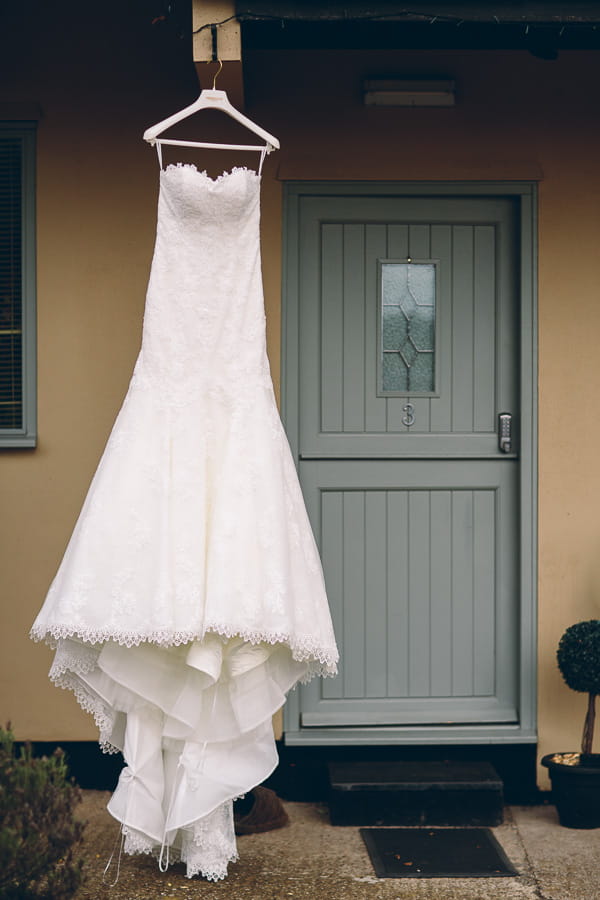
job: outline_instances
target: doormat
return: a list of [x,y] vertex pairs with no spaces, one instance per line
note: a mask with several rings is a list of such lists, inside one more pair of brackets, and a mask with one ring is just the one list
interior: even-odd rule
[[485,828],[361,828],[360,831],[378,878],[424,878],[447,877],[466,878],[515,876],[519,874],[490,830]]

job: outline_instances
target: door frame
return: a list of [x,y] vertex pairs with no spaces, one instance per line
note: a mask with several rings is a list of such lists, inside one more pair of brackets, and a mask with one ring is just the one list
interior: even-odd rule
[[404,726],[301,728],[300,688],[291,694],[284,709],[284,739],[286,744],[311,746],[440,744],[531,743],[536,742],[537,706],[537,186],[535,182],[503,181],[453,182],[289,181],[283,185],[283,252],[281,397],[282,417],[296,464],[299,458],[299,280],[300,274],[299,217],[301,198],[313,196],[429,196],[490,196],[512,196],[519,202],[519,288],[520,292],[519,347],[521,420],[519,433],[520,453],[519,511],[520,515],[519,555],[520,615],[518,659],[519,683],[519,724],[467,726]]

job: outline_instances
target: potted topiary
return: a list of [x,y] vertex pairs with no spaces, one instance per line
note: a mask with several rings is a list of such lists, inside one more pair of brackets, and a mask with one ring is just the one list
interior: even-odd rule
[[600,753],[593,754],[592,749],[594,733],[596,696],[600,693],[600,620],[596,619],[575,624],[569,627],[560,639],[557,652],[558,665],[565,682],[571,689],[589,694],[580,753],[555,753],[544,756],[541,763],[549,769],[553,798],[562,825],[574,828],[600,828]]

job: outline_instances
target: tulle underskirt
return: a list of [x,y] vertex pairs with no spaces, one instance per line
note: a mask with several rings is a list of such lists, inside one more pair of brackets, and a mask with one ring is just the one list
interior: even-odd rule
[[146,642],[130,648],[113,641],[93,645],[73,638],[59,639],[50,677],[56,685],[73,690],[81,706],[92,713],[99,728],[101,747],[107,752],[121,751],[126,763],[107,809],[122,825],[126,853],[149,853],[158,857],[162,868],[179,859],[186,864],[188,878],[199,873],[214,881],[226,876],[228,863],[237,858],[231,801],[266,779],[278,763],[271,717],[282,705],[287,691],[310,673],[310,662],[295,660],[287,644],[251,643],[241,638],[207,634],[203,639],[175,646],[160,646]]

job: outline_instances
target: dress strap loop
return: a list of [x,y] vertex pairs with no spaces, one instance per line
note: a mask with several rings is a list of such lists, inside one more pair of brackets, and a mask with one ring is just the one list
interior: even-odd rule
[[169,866],[170,859],[169,846],[167,842],[167,837],[165,831],[161,845],[159,858],[158,865],[160,872],[164,874],[168,870]]
[[163,167],[162,150],[162,145],[160,141],[156,141],[155,144],[157,150],[157,154],[159,163],[159,167],[162,171]]
[[268,151],[268,146],[266,146],[262,149],[261,153],[259,166],[258,170],[258,174],[260,177],[262,170],[263,164]]
[[159,869],[163,874],[168,870],[170,862],[170,843],[168,838],[169,832],[168,831],[171,813],[173,808],[179,783],[180,776],[183,772],[182,756],[180,756],[174,778],[166,816],[158,863]]
[[[125,832],[121,823],[114,846],[103,872],[102,881],[110,887],[114,887],[119,880],[122,856],[125,838]],[[120,842],[116,868],[116,875],[114,881],[108,883],[107,879],[117,846]]]

